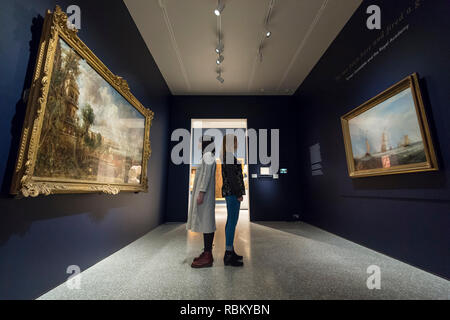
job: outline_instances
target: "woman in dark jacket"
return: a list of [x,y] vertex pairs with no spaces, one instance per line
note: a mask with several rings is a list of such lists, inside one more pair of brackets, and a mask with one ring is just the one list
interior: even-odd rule
[[222,161],[222,177],[223,179],[222,194],[226,201],[227,209],[227,221],[225,229],[226,239],[226,251],[224,257],[224,264],[234,266],[243,266],[242,256],[237,255],[234,249],[234,241],[236,226],[239,218],[240,206],[245,194],[245,187],[243,178],[242,165],[234,156],[238,146],[236,135],[226,135],[223,140]]

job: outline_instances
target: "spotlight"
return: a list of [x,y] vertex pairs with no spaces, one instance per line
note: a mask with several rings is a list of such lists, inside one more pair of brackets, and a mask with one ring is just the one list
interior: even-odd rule
[[222,43],[218,43],[220,44],[216,47],[215,52],[218,54],[222,53],[224,49],[224,47]]
[[272,34],[271,31],[267,31],[266,33],[266,37],[269,38],[271,35]]
[[220,16],[224,8],[224,4],[222,4],[220,0],[218,1],[218,5],[217,7],[214,11],[214,13],[216,16]]
[[218,59],[216,61],[217,65],[219,65],[224,61],[224,57],[221,55],[219,55]]
[[219,75],[215,78],[222,84],[224,83],[224,80],[221,75],[222,75],[222,70],[221,68],[217,68],[216,71],[216,73]]
[[262,53],[263,47],[263,42],[261,42],[259,47],[257,51],[257,55],[261,63],[262,63],[263,59],[263,51]]

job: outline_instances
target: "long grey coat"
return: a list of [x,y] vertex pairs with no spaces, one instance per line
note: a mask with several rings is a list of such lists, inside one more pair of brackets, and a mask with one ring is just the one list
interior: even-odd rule
[[[214,157],[211,152],[203,154],[202,162],[199,168],[197,169],[193,186],[193,190],[188,215],[187,230],[190,230],[194,232],[207,233],[212,233],[216,231],[215,214],[215,184],[216,162]],[[197,199],[200,192],[205,192],[203,204],[199,205],[197,203]]]

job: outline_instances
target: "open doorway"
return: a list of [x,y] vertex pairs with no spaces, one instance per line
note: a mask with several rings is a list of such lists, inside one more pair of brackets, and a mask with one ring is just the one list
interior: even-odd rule
[[202,135],[206,133],[209,135],[215,136],[216,158],[216,219],[226,219],[226,205],[225,200],[222,196],[222,179],[220,155],[222,148],[222,141],[221,137],[233,130],[238,138],[238,149],[236,155],[237,159],[242,163],[245,188],[246,193],[241,205],[240,219],[250,220],[249,182],[248,151],[247,138],[248,134],[247,129],[247,119],[191,119],[191,146],[189,178],[189,198],[188,209],[192,196],[193,185],[196,171],[200,164],[201,155],[201,151],[199,147],[198,142]]

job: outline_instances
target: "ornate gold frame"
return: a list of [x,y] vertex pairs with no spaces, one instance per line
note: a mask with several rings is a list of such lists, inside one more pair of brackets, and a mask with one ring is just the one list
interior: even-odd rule
[[[11,194],[26,197],[36,197],[40,195],[46,195],[64,193],[94,193],[117,194],[122,191],[129,192],[148,192],[147,164],[151,154],[150,137],[150,129],[154,114],[151,110],[146,108],[133,96],[126,81],[120,77],[113,74],[78,37],[76,29],[69,28],[67,24],[67,15],[56,5],[55,12],[47,11],[40,42],[37,61],[32,82],[16,165],[11,188]],[[140,185],[122,184],[105,184],[88,181],[37,178],[33,176],[36,158],[45,111],[53,67],[53,63],[57,41],[61,38],[73,49],[135,108],[145,117],[145,133],[143,151],[142,176]]]
[[[418,75],[414,73],[389,88],[370,100],[341,117],[341,120],[349,174],[351,178],[408,173],[430,171],[438,171],[438,165],[435,152],[433,145],[426,115],[424,107],[418,79]],[[386,100],[394,96],[407,88],[411,88],[423,142],[427,161],[422,163],[394,166],[390,168],[373,169],[367,170],[356,171],[355,168],[348,121],[359,115],[376,106]]]

